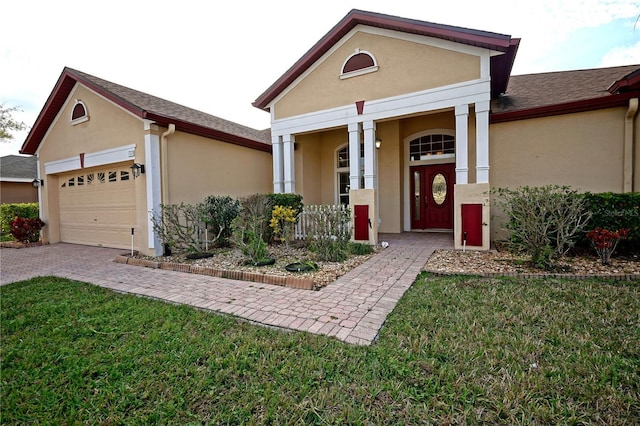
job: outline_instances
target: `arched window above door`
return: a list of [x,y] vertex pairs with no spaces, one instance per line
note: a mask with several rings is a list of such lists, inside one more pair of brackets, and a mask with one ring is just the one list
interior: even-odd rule
[[409,143],[409,161],[419,161],[448,156],[453,156],[455,153],[455,136],[452,134],[447,134],[443,132],[436,132],[432,133],[428,133],[412,139]]

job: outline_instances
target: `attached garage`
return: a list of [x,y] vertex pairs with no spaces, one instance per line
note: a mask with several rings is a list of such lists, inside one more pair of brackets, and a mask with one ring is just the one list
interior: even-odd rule
[[42,232],[43,241],[53,243],[60,242],[125,249],[131,248],[147,255],[162,255],[163,244],[153,230],[150,213],[159,212],[162,204],[197,203],[209,195],[228,195],[234,197],[269,191],[273,183],[270,133],[253,129],[71,69],[65,68],[49,98],[23,145],[21,153],[37,156],[38,193],[42,220],[47,223]]
[[126,248],[130,247],[131,228],[136,228],[136,204],[134,180],[131,174],[131,164],[120,163],[106,167],[79,170],[69,173],[61,174],[58,178],[58,187],[60,218],[60,240],[63,242],[119,248]]

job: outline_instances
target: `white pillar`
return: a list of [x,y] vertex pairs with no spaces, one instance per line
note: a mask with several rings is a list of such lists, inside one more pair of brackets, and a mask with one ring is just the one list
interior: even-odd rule
[[161,204],[162,200],[161,181],[160,150],[160,139],[159,135],[151,133],[151,130],[156,126],[149,123],[145,123],[145,128],[146,132],[144,137],[145,145],[145,166],[147,207],[148,217],[147,229],[148,239],[148,248],[154,249],[155,256],[162,255],[163,251],[162,243],[158,236],[153,229],[152,216],[161,214]]
[[476,124],[476,183],[489,183],[489,112],[490,106],[489,101],[483,101],[475,104]]
[[360,161],[360,137],[361,127],[360,123],[349,123],[348,127],[349,137],[349,158],[350,172],[349,170],[350,178],[350,189],[360,189],[361,174]]
[[273,168],[273,189],[274,193],[284,193],[284,173],[283,162],[284,158],[283,153],[283,148],[282,137],[278,135],[272,135],[272,146]]
[[284,193],[295,193],[295,175],[294,152],[295,137],[290,134],[284,134],[283,137],[284,178]]
[[377,172],[376,169],[376,159],[375,136],[375,126],[372,120],[363,123],[364,143],[364,155],[365,169],[364,173],[365,183],[365,189],[375,189],[376,185]]
[[456,144],[455,151],[456,165],[455,169],[456,175],[456,184],[468,184],[468,120],[469,108],[467,104],[455,106],[456,130]]

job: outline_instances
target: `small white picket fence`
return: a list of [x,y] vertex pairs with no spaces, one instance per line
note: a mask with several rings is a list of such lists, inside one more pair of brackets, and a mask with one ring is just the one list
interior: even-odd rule
[[345,205],[340,204],[338,205],[305,205],[302,211],[298,216],[295,228],[295,240],[303,240],[317,233],[317,220],[325,218],[327,221],[331,217],[339,216],[349,218],[338,224],[340,232],[351,233],[351,222],[349,212],[349,207]]

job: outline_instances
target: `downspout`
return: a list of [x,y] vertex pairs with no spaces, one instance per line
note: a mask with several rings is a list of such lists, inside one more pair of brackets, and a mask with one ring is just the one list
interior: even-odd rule
[[161,134],[161,177],[162,199],[162,204],[169,204],[168,166],[167,143],[167,138],[171,135],[175,133],[175,124],[169,124],[167,131]]
[[638,98],[631,98],[629,101],[629,107],[626,114],[625,121],[623,156],[623,193],[632,192],[634,179],[634,120],[638,110],[639,102]]

